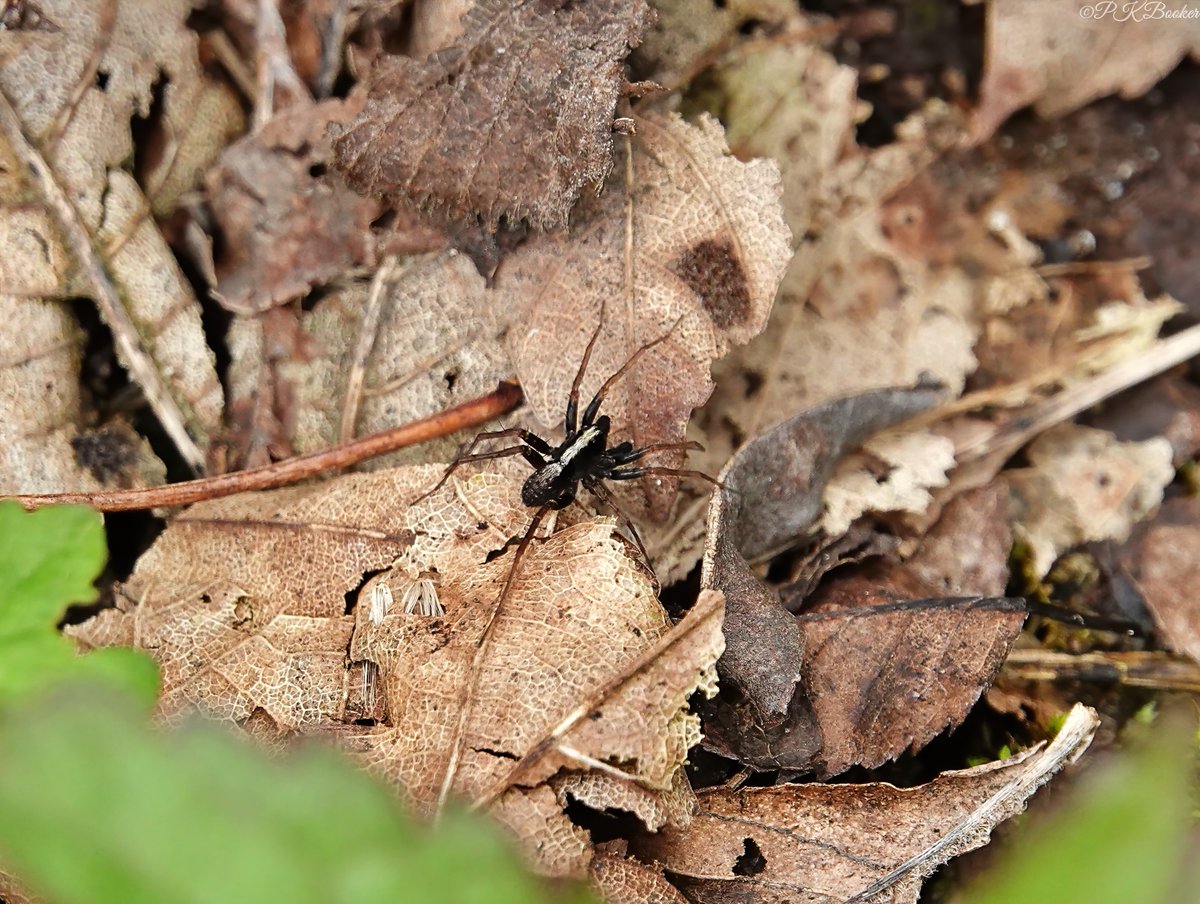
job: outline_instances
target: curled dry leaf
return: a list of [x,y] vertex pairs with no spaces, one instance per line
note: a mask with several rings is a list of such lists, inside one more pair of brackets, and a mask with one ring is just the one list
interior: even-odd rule
[[1030,545],[1032,575],[1038,579],[1046,574],[1057,557],[1071,547],[1088,541],[1129,538],[1133,525],[1155,509],[1162,500],[1164,489],[1174,477],[1171,444],[1161,436],[1138,443],[1120,443],[1105,431],[1064,423],[1035,440],[1028,448],[1029,467],[1010,472],[1007,478],[1012,490],[1012,513],[1018,535]]
[[0,297],[6,318],[4,330],[0,330],[0,398],[6,401],[0,421],[0,494],[39,493],[155,485],[164,481],[165,468],[146,443],[129,426],[116,422],[94,430],[85,427],[79,376],[85,341],[69,312],[59,303],[36,298]]
[[527,219],[547,229],[564,223],[583,187],[603,182],[612,165],[612,120],[623,83],[623,60],[653,14],[644,0],[599,0],[584,4],[549,2],[511,4],[505,0],[480,0],[463,17],[457,43],[420,61],[396,55],[380,58],[370,76],[366,108],[335,143],[337,165],[357,190],[413,203],[444,207],[454,219]]
[[805,653],[803,633],[795,618],[783,608],[776,594],[761,583],[748,564],[792,544],[810,529],[821,511],[823,485],[841,457],[873,433],[933,405],[941,394],[936,388],[878,391],[823,405],[800,414],[742,447],[721,474],[723,487],[710,509],[708,538],[702,573],[702,586],[723,591],[727,600],[726,633],[727,650],[719,666],[720,674],[734,684],[741,700],[723,695],[718,713],[714,713],[710,732],[725,749],[759,757],[766,755],[802,769],[811,763],[821,744],[814,725],[800,682]]
[[1200,19],[1174,18],[1155,15],[1156,4],[1132,4],[1084,0],[1050,5],[1035,0],[1018,0],[988,6],[984,75],[972,126],[972,140],[985,141],[1009,114],[1031,103],[1042,117],[1057,117],[1113,92],[1127,99],[1142,95],[1188,56],[1200,60]]
[[1051,745],[971,769],[945,772],[926,785],[904,789],[881,783],[850,785],[789,785],[733,791],[715,789],[699,793],[701,812],[685,829],[670,828],[639,843],[638,853],[660,864],[692,901],[716,904],[751,901],[773,904],[916,903],[923,880],[949,859],[986,844],[994,827],[1024,810],[1030,796],[1056,773],[1079,757],[1090,743],[1099,721],[1094,711],[1076,705]]
[[[345,123],[356,114],[353,103],[333,99],[315,105],[292,107],[227,149],[204,181],[222,253],[215,263],[218,298],[235,312],[256,311],[292,299],[356,266],[374,264],[376,240],[370,225],[380,213],[379,202],[356,195],[337,174],[325,172],[332,157],[332,147],[326,133],[330,124]],[[404,251],[422,251],[445,245],[445,236],[431,227],[415,223],[403,235]]]
[[1172,498],[1166,501],[1154,519],[1138,526],[1131,541],[1122,547],[1118,555],[1122,579],[1131,583],[1149,610],[1165,646],[1200,663],[1200,600],[1195,589],[1200,585],[1200,498],[1190,496]]
[[[119,358],[139,386],[180,454],[194,467],[202,467],[208,436],[219,424],[223,396],[201,326],[199,305],[152,220],[147,196],[123,167],[133,158],[130,118],[150,115],[156,81],[163,81],[162,106],[167,148],[187,157],[175,127],[202,110],[226,112],[211,119],[222,136],[239,117],[235,102],[204,82],[196,57],[196,37],[183,26],[192,4],[184,0],[162,3],[133,0],[81,6],[71,0],[46,0],[39,6],[52,28],[7,32],[0,72],[0,153],[5,159],[0,205],[0,292],[26,296],[91,296],[112,333]],[[194,159],[179,167],[153,170],[157,191],[199,169],[201,162]],[[207,143],[213,153],[220,141]]]
[[[168,718],[195,706],[264,733],[332,731],[376,770],[401,785],[417,810],[431,812],[444,790],[488,808],[517,835],[540,870],[581,876],[591,855],[587,838],[563,813],[568,799],[604,801],[642,815],[651,827],[688,820],[694,803],[681,770],[688,748],[699,739],[699,722],[686,712],[687,699],[697,688],[712,693],[723,606],[720,594],[705,593],[679,625],[671,626],[648,579],[608,519],[584,522],[531,542],[501,610],[495,608],[514,553],[496,554],[526,528],[530,512],[518,502],[518,470],[453,480],[437,494],[412,504],[437,479],[440,468],[421,466],[346,477],[317,486],[241,496],[195,506],[171,525],[118,592],[118,605],[74,631],[88,645],[135,644],[154,654],[163,668],[163,712]],[[430,574],[445,617],[424,617],[396,604],[423,574]]]
[[[778,208],[778,170],[768,161],[741,162],[729,155],[719,124],[705,116],[694,126],[673,115],[638,118],[637,131],[603,194],[580,203],[568,235],[542,235],[526,243],[506,259],[495,276],[495,304],[524,314],[524,325],[510,342],[521,384],[537,417],[546,425],[557,424],[586,343],[604,311],[605,322],[582,387],[587,398],[642,345],[669,333],[668,339],[648,352],[609,394],[603,407],[614,423],[614,434],[639,446],[682,440],[690,413],[711,394],[710,363],[763,328],[790,249],[789,235]],[[664,515],[667,494],[649,486],[652,513]],[[570,350],[548,356],[546,348]]]

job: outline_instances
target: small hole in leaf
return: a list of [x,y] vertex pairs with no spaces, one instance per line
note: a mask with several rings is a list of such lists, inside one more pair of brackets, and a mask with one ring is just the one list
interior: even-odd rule
[[444,373],[443,377],[446,383],[448,390],[453,390],[460,374],[455,370],[451,370]]
[[766,860],[758,846],[752,838],[746,837],[743,843],[744,850],[737,860],[732,869],[733,874],[741,876],[752,876],[760,874],[766,867]]
[[96,72],[94,83],[96,88],[101,91],[106,91],[110,76],[106,71],[101,69]]
[[323,163],[315,163],[308,168],[308,172],[311,177],[315,179],[318,179],[324,176],[327,172],[327,166]]

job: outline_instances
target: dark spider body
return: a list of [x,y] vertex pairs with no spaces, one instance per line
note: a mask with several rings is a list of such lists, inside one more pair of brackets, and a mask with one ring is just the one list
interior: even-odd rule
[[[603,311],[601,319],[586,348],[568,398],[564,420],[564,439],[556,446],[528,430],[517,428],[482,433],[476,436],[464,454],[455,460],[427,495],[437,490],[460,464],[517,455],[524,457],[535,470],[521,487],[521,499],[525,506],[538,509],[531,530],[549,510],[560,510],[575,500],[580,484],[618,514],[632,530],[632,526],[602,482],[609,480],[631,480],[654,474],[691,475],[712,482],[712,478],[700,472],[663,467],[632,466],[646,455],[662,451],[700,448],[695,442],[658,443],[635,449],[633,443],[626,441],[612,447],[607,446],[612,423],[607,415],[598,415],[605,396],[613,384],[630,369],[642,354],[669,338],[672,330],[637,349],[619,370],[610,376],[579,416],[578,403],[580,386],[603,323]],[[483,453],[471,454],[480,441],[503,437],[518,437],[520,445]]]
[[[594,424],[582,426],[578,431],[568,435],[560,445],[550,450],[543,461],[522,485],[521,496],[524,505],[534,508],[546,505],[555,510],[564,508],[574,500],[580,483],[593,492],[602,479],[630,479],[628,472],[619,471],[619,466],[636,461],[642,453],[634,451],[632,443],[624,442],[610,449],[606,446],[611,425],[608,416],[599,416]],[[533,456],[525,456],[533,463]]]

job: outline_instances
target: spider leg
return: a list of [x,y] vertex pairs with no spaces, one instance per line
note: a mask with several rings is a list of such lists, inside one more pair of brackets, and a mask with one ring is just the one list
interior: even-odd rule
[[[413,505],[430,496],[443,486],[455,470],[462,464],[522,454],[534,468],[543,467],[546,463],[543,456],[551,453],[551,447],[538,436],[522,428],[510,428],[505,430],[489,431],[478,434],[470,443],[464,453],[449,464],[439,480],[432,488],[414,500]],[[472,450],[482,441],[514,436],[520,438],[525,445],[512,447],[494,452],[472,454]]]
[[618,503],[614,495],[599,482],[586,487],[601,503],[614,512],[631,535],[637,546],[645,562],[649,565],[650,557],[633,522]]
[[584,411],[581,422],[582,427],[590,426],[593,422],[604,398],[611,386],[632,367],[643,354],[668,339],[682,320],[682,315],[665,333],[636,350],[619,370],[610,376],[593,398]]
[[653,466],[655,467],[638,467],[625,470],[614,470],[605,475],[605,479],[614,480],[632,480],[645,476],[664,475],[671,475],[683,477],[691,477],[704,480],[719,488],[724,486],[721,482],[699,470],[687,469],[681,469]]
[[703,451],[703,447],[700,443],[692,441],[673,443],[655,443],[639,449],[631,450],[627,453],[615,453],[615,449],[609,452],[614,453],[613,457],[615,465],[622,465],[634,462],[649,454],[678,449]]
[[573,381],[567,403],[564,428],[567,435],[575,433],[577,425],[577,412],[580,387],[594,347],[604,324],[606,303],[602,298],[599,321],[586,347],[578,370]]

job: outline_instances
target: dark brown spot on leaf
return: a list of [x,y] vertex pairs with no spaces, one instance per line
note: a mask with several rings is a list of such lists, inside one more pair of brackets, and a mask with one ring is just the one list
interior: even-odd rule
[[725,329],[745,323],[751,312],[751,301],[745,271],[729,240],[715,240],[709,239],[697,243],[682,253],[670,267],[699,297],[716,326]]

